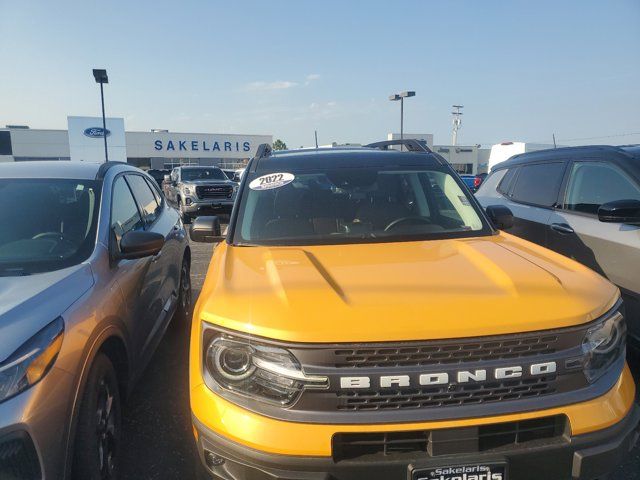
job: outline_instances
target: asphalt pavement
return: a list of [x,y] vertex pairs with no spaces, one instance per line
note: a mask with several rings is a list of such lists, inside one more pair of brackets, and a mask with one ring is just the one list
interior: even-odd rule
[[[166,479],[171,480],[195,480],[197,463],[191,423],[188,388],[188,367],[189,325],[173,322],[171,326],[127,403],[123,419],[122,480]],[[211,244],[191,243],[192,253],[192,279],[194,303],[201,290],[213,249]],[[610,479],[616,480],[640,480],[640,448],[637,447],[617,469]]]

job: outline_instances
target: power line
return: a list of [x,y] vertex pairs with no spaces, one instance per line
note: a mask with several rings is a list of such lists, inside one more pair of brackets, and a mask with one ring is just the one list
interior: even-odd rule
[[[626,133],[615,134],[600,136],[586,137],[566,139],[556,139],[557,142],[567,142],[576,141],[591,140],[607,138],[625,137],[628,136],[640,135],[640,132],[630,132]],[[473,144],[490,145],[498,143],[501,143],[493,141],[491,142],[477,142],[470,142]],[[529,141],[524,143],[549,143],[549,139],[541,141]]]

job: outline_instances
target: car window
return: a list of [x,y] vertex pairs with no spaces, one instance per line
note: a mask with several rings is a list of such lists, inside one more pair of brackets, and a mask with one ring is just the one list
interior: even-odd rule
[[145,178],[155,198],[158,205],[160,206],[162,205],[163,197],[162,197],[161,193],[157,187],[157,185],[154,185],[152,182]]
[[159,215],[159,204],[151,189],[145,179],[140,175],[127,175],[126,178],[137,201],[142,211],[142,214],[146,223],[149,224],[153,223]]
[[65,179],[0,179],[0,261],[0,276],[16,276],[56,270],[79,263],[88,258],[94,248],[97,226],[101,184],[96,181]]
[[290,177],[282,187],[262,189],[259,182],[282,174],[252,175],[240,201],[235,242],[243,244],[321,244],[375,242],[478,236],[482,232],[490,234],[489,226],[485,224],[466,191],[461,188],[455,175],[440,167],[426,168],[393,168],[362,167],[349,169],[337,167],[325,171],[294,169],[287,173]]
[[140,215],[132,194],[123,176],[119,176],[114,183],[112,198],[111,226],[119,243],[121,237],[127,232],[135,230],[141,230],[145,227]]
[[[508,196],[510,189],[512,185],[518,169],[516,168],[507,169],[505,174],[505,170],[502,170],[504,176],[498,185],[497,190],[499,192],[506,196]],[[496,174],[500,174],[499,170]]]
[[546,163],[521,166],[513,188],[513,192],[511,198],[516,201],[546,207],[551,207],[556,204],[560,186],[562,180],[564,169],[564,163],[560,162]]
[[501,184],[503,179],[507,173],[512,170],[506,170],[498,170],[493,172],[486,177],[479,188],[478,195],[481,195],[485,192],[500,191],[499,188]]
[[640,187],[620,169],[615,165],[603,162],[577,162],[573,164],[565,198],[564,209],[596,215],[600,205],[617,200],[640,200]]
[[201,168],[190,168],[182,170],[182,181],[207,180],[227,180],[227,178],[223,171],[219,168],[215,167],[205,167]]

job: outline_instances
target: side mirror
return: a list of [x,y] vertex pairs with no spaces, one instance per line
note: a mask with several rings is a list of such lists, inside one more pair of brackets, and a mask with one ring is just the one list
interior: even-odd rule
[[221,233],[221,228],[219,218],[216,216],[201,216],[192,221],[190,228],[190,239],[195,242],[208,243],[216,243],[224,240],[225,238]]
[[508,207],[501,205],[492,205],[487,207],[486,208],[486,212],[490,220],[497,229],[504,230],[508,229],[512,227],[514,223],[514,219],[512,211]]
[[117,259],[137,259],[146,257],[156,255],[160,252],[164,244],[165,240],[164,236],[158,233],[146,231],[131,231],[124,234],[120,241],[120,250],[116,255]]
[[598,209],[598,217],[601,222],[612,223],[640,224],[640,200],[617,200],[601,205]]

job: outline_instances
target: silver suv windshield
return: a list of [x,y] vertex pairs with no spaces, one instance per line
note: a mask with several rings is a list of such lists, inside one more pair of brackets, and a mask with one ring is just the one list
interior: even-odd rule
[[268,245],[354,243],[370,241],[381,242],[473,236],[492,233],[490,228],[466,192],[447,169],[413,167],[400,169],[368,167],[341,168],[319,171],[304,171],[276,172],[272,174],[253,174],[247,179],[240,203],[233,239],[235,244]]
[[181,173],[181,177],[182,181],[209,180],[227,180],[227,178],[223,171],[218,168],[210,167],[208,168],[195,168],[183,169]]
[[88,258],[94,248],[100,191],[98,182],[81,180],[45,179],[13,179],[0,181],[0,224],[4,226],[0,230],[0,276],[15,276],[56,270],[76,264]]

